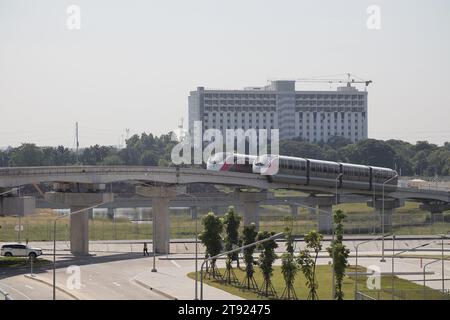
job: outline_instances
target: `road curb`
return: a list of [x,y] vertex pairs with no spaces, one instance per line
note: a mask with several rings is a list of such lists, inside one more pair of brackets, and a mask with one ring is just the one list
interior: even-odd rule
[[[25,274],[24,277],[34,280],[47,285],[51,287],[53,287],[53,284],[41,278],[34,275]],[[80,298],[68,291],[58,286],[56,286],[56,289],[68,295],[74,299],[77,300],[81,300]]]
[[135,278],[133,280],[136,284],[140,285],[140,286],[155,292],[158,294],[163,296],[171,300],[178,300],[177,298],[170,295],[158,289],[154,288],[147,284]]

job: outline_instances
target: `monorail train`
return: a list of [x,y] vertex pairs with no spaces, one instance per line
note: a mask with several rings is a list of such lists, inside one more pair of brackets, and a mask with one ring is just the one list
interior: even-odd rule
[[[262,155],[258,157],[239,154],[219,153],[208,159],[207,170],[226,171],[251,172],[266,175],[269,180],[275,182],[332,187],[368,190],[381,190],[385,182],[385,192],[395,191],[397,187],[398,176],[396,171],[388,168],[370,166],[319,160],[275,155]],[[245,161],[245,165],[236,165],[238,158]]]
[[388,168],[336,162],[294,157],[270,155],[261,155],[254,161],[252,172],[267,175],[268,179],[275,182],[294,183],[308,185],[312,185],[333,187],[355,189],[372,190],[374,189],[381,190],[385,182],[385,191],[395,191],[397,187],[398,175],[396,171]]
[[206,166],[207,166],[207,170],[218,171],[229,171],[238,172],[253,173],[253,163],[257,156],[221,152],[215,154],[208,158]]

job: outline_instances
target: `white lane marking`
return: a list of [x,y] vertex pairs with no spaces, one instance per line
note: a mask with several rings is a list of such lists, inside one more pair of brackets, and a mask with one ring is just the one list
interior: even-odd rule
[[10,286],[3,283],[2,282],[2,286],[5,286],[13,290],[24,297],[28,300],[32,300],[32,299],[20,291],[15,288]]
[[112,282],[113,284],[119,287],[122,286],[120,284],[116,282]]
[[181,267],[176,261],[172,260],[170,260],[172,264],[176,266],[177,268],[181,268]]
[[27,285],[24,286],[27,287],[29,289],[33,290],[35,289],[31,286]]

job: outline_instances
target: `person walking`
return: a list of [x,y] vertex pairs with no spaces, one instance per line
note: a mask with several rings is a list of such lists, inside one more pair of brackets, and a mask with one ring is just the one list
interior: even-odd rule
[[147,244],[148,243],[144,242],[143,254],[145,257],[146,254],[149,255],[148,250]]

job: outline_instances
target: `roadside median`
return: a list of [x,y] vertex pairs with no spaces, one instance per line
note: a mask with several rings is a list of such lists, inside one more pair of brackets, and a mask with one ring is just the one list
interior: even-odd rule
[[[36,275],[26,274],[25,273],[24,277],[34,280],[49,286],[52,287],[53,287],[53,283],[52,283],[41,277]],[[67,290],[61,286],[57,285],[56,286],[56,290],[57,290],[71,297],[72,299],[77,300],[81,300],[80,298]]]

